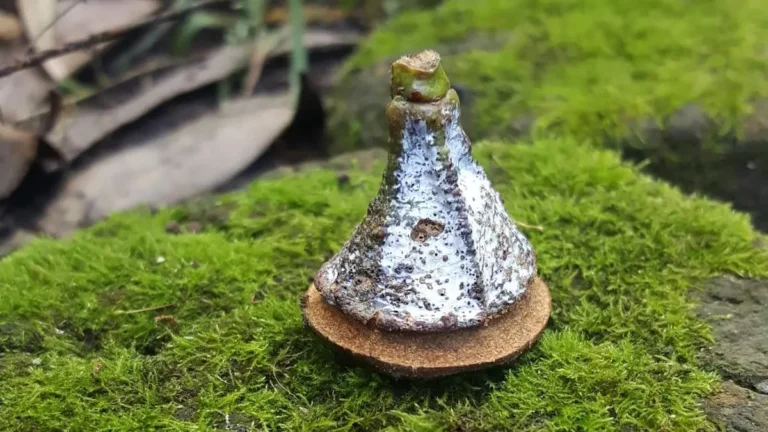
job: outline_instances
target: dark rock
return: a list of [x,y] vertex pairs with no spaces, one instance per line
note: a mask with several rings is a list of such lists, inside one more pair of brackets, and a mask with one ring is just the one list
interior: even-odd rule
[[705,400],[703,406],[710,419],[719,424],[724,431],[752,432],[763,432],[768,430],[768,396],[755,393],[727,380],[722,385],[719,391]]
[[30,133],[3,125],[0,121],[0,199],[7,198],[19,185],[24,177],[27,173],[36,155],[38,146],[38,140],[36,136]]
[[165,229],[166,233],[173,234],[178,234],[181,232],[181,228],[180,224],[176,221],[171,221],[166,224]]
[[664,132],[664,138],[669,141],[684,144],[699,144],[705,137],[711,129],[711,121],[708,115],[700,106],[693,104],[688,104],[678,109],[668,120]]
[[203,227],[201,223],[196,221],[191,221],[193,222],[189,222],[186,226],[186,231],[190,233],[197,233],[201,232]]
[[752,113],[748,116],[744,122],[742,140],[748,142],[768,142],[768,99],[760,99],[753,104],[752,109]]
[[768,378],[768,332],[765,327],[768,322],[768,281],[749,280],[732,277],[723,277],[711,281],[700,295],[700,313],[712,326],[716,344],[712,349],[704,353],[705,364],[710,365],[726,378],[746,387],[751,387]]
[[726,379],[720,392],[707,399],[704,404],[705,409],[712,419],[722,424],[727,431],[768,431],[768,396],[752,391],[752,387],[762,393],[768,390],[768,333],[765,328],[768,321],[768,281],[740,279],[733,277],[723,277],[710,281],[702,292],[696,293],[700,302],[699,314],[711,324],[715,340],[715,346],[701,353],[701,361],[705,368],[715,371]]
[[348,174],[341,174],[337,176],[338,185],[342,187],[349,185],[350,181],[350,178]]

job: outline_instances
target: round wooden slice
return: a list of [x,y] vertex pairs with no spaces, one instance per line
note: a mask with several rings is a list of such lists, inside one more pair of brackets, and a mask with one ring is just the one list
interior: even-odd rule
[[321,338],[354,357],[372,365],[384,372],[397,377],[420,378],[433,378],[510,362],[535,344],[547,324],[551,309],[551,296],[546,284],[537,277],[528,291],[508,312],[489,321],[487,326],[443,332],[426,333],[381,331],[367,326],[330,305],[312,284],[302,300],[302,305],[304,320]]

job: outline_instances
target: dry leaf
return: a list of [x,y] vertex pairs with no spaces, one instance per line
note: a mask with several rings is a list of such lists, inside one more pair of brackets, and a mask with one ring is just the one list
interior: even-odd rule
[[8,13],[4,12],[0,10],[0,41],[11,41],[17,39],[21,35],[22,31],[21,26],[16,17]]
[[[49,92],[53,89],[53,85],[43,72],[36,69],[25,69],[4,77],[0,78],[0,111],[2,115],[1,121],[7,124],[12,124],[28,118],[44,109]],[[9,45],[0,45],[0,67],[12,64],[15,60],[24,56],[24,46],[20,43]]]
[[[60,120],[46,136],[49,144],[59,152],[66,161],[70,162],[105,136],[113,132],[122,126],[135,120],[150,110],[178,95],[220,80],[242,67],[248,54],[247,47],[229,46],[217,50],[200,60],[186,64],[177,68],[171,68],[153,79],[146,81],[138,79],[90,99],[75,107],[71,107],[61,116]],[[127,99],[123,103],[106,105],[111,100]]]
[[22,181],[33,161],[37,152],[38,142],[37,137],[30,133],[18,130],[7,125],[0,124],[0,199],[4,199],[10,195]]
[[[45,136],[47,141],[69,163],[104,137],[125,125],[136,120],[147,112],[174,97],[220,80],[245,67],[253,49],[247,45],[230,45],[213,51],[200,59],[169,68],[160,74],[154,74],[144,81],[140,78],[83,101],[60,115],[59,120],[52,130]],[[353,45],[359,40],[359,33],[310,30],[304,34],[304,44],[309,49]],[[270,56],[290,53],[290,39],[278,38],[276,46],[269,47]],[[115,105],[114,100],[122,101]]]
[[24,24],[27,38],[38,50],[44,50],[56,47],[56,39],[54,30],[52,24],[56,20],[57,10],[57,4],[56,0],[17,0],[17,7],[20,17]]
[[218,111],[200,116],[156,137],[146,137],[139,133],[125,136],[123,142],[112,144],[123,149],[107,154],[75,172],[65,182],[60,193],[46,208],[39,224],[43,231],[52,235],[66,235],[78,227],[95,221],[117,211],[122,211],[142,205],[163,206],[209,191],[228,180],[249,165],[262,154],[292,121],[295,112],[287,92],[274,95],[262,95],[230,102]]
[[[303,5],[302,9],[302,13],[305,23],[310,23],[331,24],[336,23],[347,18],[352,14],[342,9],[324,6],[308,5]],[[270,9],[265,16],[265,22],[270,25],[275,24],[283,24],[289,22],[290,18],[290,8],[287,6],[281,6]]]
[[[71,42],[83,39],[94,34],[126,27],[136,23],[158,10],[161,5],[159,1],[151,0],[17,0],[17,5],[27,36],[37,51],[59,48]],[[106,48],[110,43],[96,45],[91,51],[78,51],[46,61],[42,66],[49,75],[57,82],[69,76],[92,59],[94,54]]]

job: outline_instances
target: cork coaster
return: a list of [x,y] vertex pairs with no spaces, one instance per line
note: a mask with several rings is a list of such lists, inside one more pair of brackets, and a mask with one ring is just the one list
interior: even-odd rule
[[489,321],[487,326],[436,333],[388,332],[369,327],[343,313],[335,307],[328,304],[313,284],[302,299],[303,319],[321,338],[354,357],[374,366],[384,372],[397,377],[420,378],[433,378],[510,362],[535,344],[547,324],[551,309],[550,293],[545,283],[537,277],[526,294],[506,313]]

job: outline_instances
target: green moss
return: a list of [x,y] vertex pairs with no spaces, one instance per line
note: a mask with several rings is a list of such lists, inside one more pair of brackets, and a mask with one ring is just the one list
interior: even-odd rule
[[688,198],[669,186],[650,180],[619,161],[617,156],[569,138],[516,146],[500,143],[477,143],[475,153],[504,198],[510,215],[520,222],[543,225],[543,231],[527,230],[553,294],[554,316],[542,342],[515,365],[424,383],[398,382],[367,369],[344,364],[302,324],[298,300],[318,266],[343,244],[377,190],[384,161],[379,161],[371,173],[352,169],[349,183],[340,185],[335,172],[318,169],[254,183],[247,191],[222,196],[214,206],[227,209],[228,217],[218,217],[200,233],[167,234],[166,222],[220,213],[189,207],[117,215],[64,241],[38,240],[0,262],[0,430],[180,430],[220,428],[266,430],[458,430],[534,429],[545,426],[553,430],[691,430],[708,427],[697,402],[717,384],[716,377],[699,369],[694,360],[697,350],[711,339],[708,328],[692,314],[686,291],[702,280],[721,273],[768,277],[768,253],[752,247],[757,237],[746,217],[707,200]]
[[[413,12],[399,16],[379,29],[353,57],[346,68],[347,77],[356,70],[369,67],[379,61],[424,48],[436,48],[444,54],[444,66],[452,82],[470,88],[477,106],[473,113],[477,137],[506,137],[511,130],[510,121],[517,116],[533,114],[536,118],[536,132],[562,132],[588,138],[602,137],[615,138],[628,134],[633,120],[650,118],[660,122],[685,104],[699,103],[723,129],[737,128],[751,109],[750,102],[757,97],[768,95],[768,57],[764,41],[768,38],[768,12],[762,0],[705,1],[655,0],[644,1],[626,0],[547,0],[449,0],[437,10]],[[352,130],[344,140],[350,142],[366,141],[364,128],[356,136]]]

